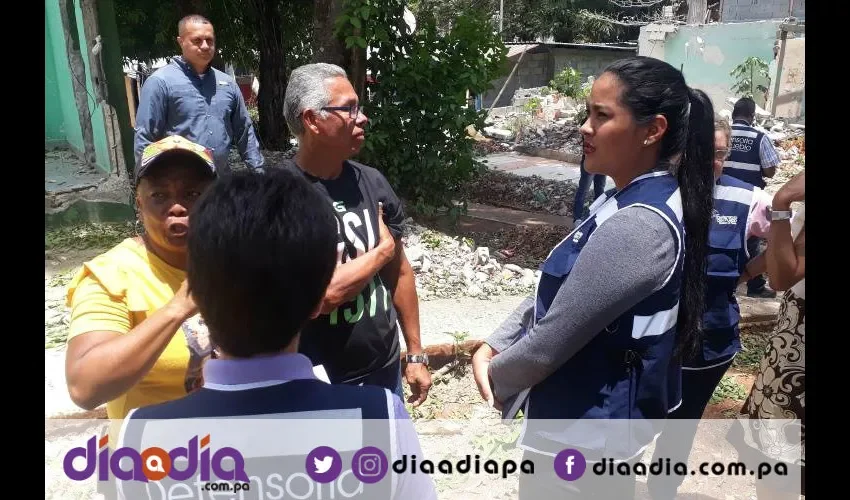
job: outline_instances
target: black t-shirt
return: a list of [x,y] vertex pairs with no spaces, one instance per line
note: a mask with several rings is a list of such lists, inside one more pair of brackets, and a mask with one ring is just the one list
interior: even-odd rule
[[[332,383],[351,383],[395,362],[400,357],[399,328],[391,292],[377,273],[355,299],[340,306],[328,315],[322,315],[311,321],[302,331],[299,351],[311,358],[314,365],[323,365]],[[340,176],[331,180],[320,179],[303,171],[291,160],[285,160],[281,166],[303,175],[328,201],[337,217],[339,235],[338,262],[345,263],[375,248],[379,242],[378,214],[378,202],[383,202],[386,225],[397,239],[402,235],[404,215],[401,203],[386,179],[377,169],[352,161],[345,161]]]

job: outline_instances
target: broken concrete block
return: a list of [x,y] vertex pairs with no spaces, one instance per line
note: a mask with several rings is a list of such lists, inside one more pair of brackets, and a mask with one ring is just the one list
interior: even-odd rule
[[785,140],[788,136],[788,134],[784,132],[768,132],[767,134],[771,141],[775,142],[779,142]]
[[486,127],[484,130],[485,135],[498,139],[503,140],[511,140],[514,136],[514,132],[510,130],[493,127]]

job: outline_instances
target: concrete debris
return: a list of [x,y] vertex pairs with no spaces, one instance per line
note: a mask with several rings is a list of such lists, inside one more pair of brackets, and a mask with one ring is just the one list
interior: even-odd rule
[[514,138],[514,131],[503,128],[495,127],[484,127],[484,134],[489,137],[500,140],[510,140]]
[[406,254],[415,272],[417,292],[421,300],[466,296],[484,299],[492,296],[507,295],[522,295],[532,292],[540,272],[511,264],[502,265],[487,247],[472,248],[469,241],[458,237],[454,237],[428,229],[415,223],[411,217],[405,221],[405,230],[403,238]]
[[465,186],[465,194],[470,201],[483,204],[507,207],[514,209],[535,212],[541,212],[563,216],[571,215],[573,202],[576,190],[576,183],[545,179],[537,176],[520,176],[505,172],[489,170]]
[[[511,106],[491,109],[487,119],[488,127],[483,130],[484,135],[498,141],[513,140],[517,146],[562,150],[579,155],[581,138],[578,130],[577,117],[584,105],[575,100],[552,92],[546,87],[518,89],[513,96]],[[508,130],[512,131],[510,136],[503,132]]]
[[526,134],[521,138],[520,145],[527,147],[555,150],[564,152],[580,156],[582,155],[582,137],[575,123],[571,122],[552,122],[536,128],[537,134]]

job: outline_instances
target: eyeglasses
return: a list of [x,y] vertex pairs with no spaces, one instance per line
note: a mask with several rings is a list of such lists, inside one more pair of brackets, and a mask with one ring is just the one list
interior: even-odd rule
[[731,150],[727,149],[717,149],[714,153],[714,158],[718,160],[724,160],[728,158],[731,152]]
[[359,104],[348,105],[344,106],[330,106],[322,107],[321,110],[332,111],[348,111],[350,119],[356,119],[363,110],[363,106]]

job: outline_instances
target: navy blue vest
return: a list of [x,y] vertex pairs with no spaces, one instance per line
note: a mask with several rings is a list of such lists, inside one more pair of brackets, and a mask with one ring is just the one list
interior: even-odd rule
[[753,186],[727,175],[720,175],[714,189],[714,207],[709,235],[709,253],[707,263],[706,298],[706,307],[703,317],[704,334],[702,356],[684,363],[689,367],[704,367],[711,366],[713,361],[733,355],[740,350],[740,344],[738,324],[740,317],[739,306],[735,297],[737,282],[744,270],[749,259],[746,246],[746,236],[748,217],[753,198]]
[[749,184],[762,188],[766,186],[762,173],[760,149],[763,133],[741,121],[732,124],[731,143],[731,150],[729,158],[725,161],[723,173],[729,175]]
[[[394,413],[391,392],[379,387],[365,386],[331,385],[315,379],[307,379],[242,390],[227,391],[203,388],[180,399],[135,410],[126,418],[120,446],[134,447],[138,450],[153,445],[158,438],[171,442],[180,421],[169,421],[166,427],[157,427],[156,419],[205,419],[191,421],[188,432],[179,432],[183,445],[197,433],[199,439],[210,434],[209,450],[214,454],[224,446],[231,446],[245,453],[245,471],[250,480],[250,491],[235,493],[235,497],[249,499],[270,498],[275,495],[287,498],[391,498],[393,485],[391,473],[375,484],[362,484],[351,472],[354,454],[362,446],[374,446],[384,452],[391,467],[394,442]],[[341,474],[336,480],[325,484],[316,483],[306,473],[307,453],[316,446],[328,446],[336,449],[342,460]],[[156,498],[162,489],[174,488],[182,492],[186,483],[194,490],[195,478],[180,482],[167,477],[158,483],[122,482],[120,486],[126,498]],[[221,481],[214,477],[209,481]]]
[[660,430],[657,426],[681,401],[681,366],[673,357],[684,256],[684,233],[681,197],[676,179],[666,172],[653,172],[639,177],[619,192],[609,191],[593,203],[589,217],[555,247],[541,267],[542,272],[537,288],[534,318],[536,322],[544,317],[556,294],[592,233],[618,210],[631,206],[644,206],[662,215],[676,236],[677,262],[665,285],[619,317],[611,319],[610,325],[548,378],[531,389],[526,403],[524,427],[519,444],[526,449],[552,454],[568,445],[614,458],[629,458],[652,441]]

